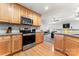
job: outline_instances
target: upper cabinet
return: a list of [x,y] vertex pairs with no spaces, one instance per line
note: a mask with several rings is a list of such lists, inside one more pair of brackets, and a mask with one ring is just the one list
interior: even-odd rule
[[39,14],[35,13],[33,13],[33,25],[38,26],[42,25],[41,24],[41,16]]
[[21,6],[20,9],[20,16],[26,17],[27,15],[27,13],[26,8],[25,8]]
[[30,10],[28,10],[27,13],[27,17],[31,19],[33,19],[33,12]]
[[38,25],[37,21],[37,17],[36,13],[33,13],[33,25],[37,26]]
[[12,22],[12,23],[16,23],[20,24],[20,5],[16,4],[13,4],[13,10],[12,17],[13,15]]
[[4,3],[0,3],[0,22],[11,22],[12,18],[12,5],[10,4]]
[[15,3],[0,3],[0,22],[5,22],[9,23],[20,24],[21,22],[21,16],[29,18],[33,20],[33,25],[36,26],[40,26],[41,24],[41,16],[37,13],[31,10],[20,5]]
[[37,15],[37,25],[40,26],[41,26],[41,16],[39,15]]

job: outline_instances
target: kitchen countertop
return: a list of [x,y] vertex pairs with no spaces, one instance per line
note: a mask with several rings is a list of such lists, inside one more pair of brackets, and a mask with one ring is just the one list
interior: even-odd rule
[[2,34],[1,32],[0,36],[12,35],[18,35],[23,33],[6,33]]
[[58,33],[54,33],[57,34],[67,36],[76,37],[74,38],[79,38],[79,34],[70,34]]
[[34,35],[36,34],[34,33],[26,33],[28,34],[23,34],[23,36]]

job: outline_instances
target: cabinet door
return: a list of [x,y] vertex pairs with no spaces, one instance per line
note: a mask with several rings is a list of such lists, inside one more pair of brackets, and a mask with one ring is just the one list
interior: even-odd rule
[[41,26],[41,16],[39,15],[37,15],[37,26]]
[[26,17],[26,9],[25,8],[21,6],[20,9],[20,16]]
[[59,35],[55,34],[54,40],[55,40],[54,48],[58,50],[63,51],[64,47],[63,49],[63,35]]
[[19,51],[22,49],[22,36],[20,35],[13,35],[12,38],[12,53]]
[[79,43],[77,43],[76,48],[77,49],[76,52],[77,50],[76,56],[79,56]]
[[66,38],[65,41],[65,46],[64,44],[65,48],[65,53],[70,56],[75,56],[79,55],[78,50],[78,46],[77,45],[78,43],[74,41],[75,39],[76,38],[68,37],[64,37]]
[[31,19],[33,19],[33,15],[32,11],[28,10],[27,13],[27,17]]
[[37,26],[38,25],[37,20],[37,14],[35,13],[33,13],[33,25]]
[[64,47],[65,49],[64,50],[67,55],[70,55],[70,50],[71,46],[70,39],[69,40],[66,36],[64,42]]
[[37,44],[43,42],[44,40],[44,34],[42,33],[36,33],[36,42]]
[[20,6],[17,4],[13,4],[13,11],[12,15],[13,13],[12,23],[20,24],[20,17],[21,19],[20,14]]
[[1,37],[0,38],[0,55],[7,55],[11,54],[11,40],[10,36],[3,36]]
[[11,22],[12,18],[12,5],[8,3],[0,3],[0,22]]
[[72,40],[71,39],[71,43],[70,47],[71,45],[70,52],[70,56],[77,56],[78,51],[77,53],[78,50],[76,49],[78,49],[77,46],[78,43]]

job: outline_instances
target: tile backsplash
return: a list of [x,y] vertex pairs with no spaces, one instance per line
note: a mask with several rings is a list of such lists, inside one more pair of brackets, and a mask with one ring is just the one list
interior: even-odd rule
[[19,26],[15,25],[7,24],[0,24],[0,34],[6,33],[6,29],[7,31],[8,27],[12,27],[12,33],[19,33]]

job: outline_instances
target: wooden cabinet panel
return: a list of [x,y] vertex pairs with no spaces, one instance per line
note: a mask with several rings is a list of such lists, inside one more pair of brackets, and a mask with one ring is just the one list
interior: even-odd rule
[[0,22],[11,22],[12,18],[12,5],[7,3],[0,3]]
[[37,18],[36,13],[33,13],[33,25],[37,26],[38,25],[37,20]]
[[13,35],[12,38],[12,53],[16,52],[22,49],[22,36],[20,35]]
[[1,37],[0,38],[0,55],[6,55],[11,54],[11,40],[10,36],[3,36]]
[[43,42],[44,40],[44,34],[40,32],[36,33],[36,42],[37,44]]
[[61,35],[55,34],[54,39],[55,41],[54,48],[58,50],[63,51],[64,50],[63,43],[63,35]]
[[26,17],[26,9],[25,8],[21,6],[20,9],[20,16]]
[[36,13],[31,10],[28,9],[24,7],[19,5],[20,4],[12,3],[0,3],[0,22],[6,22],[11,23],[20,24],[21,20],[21,16],[27,17],[28,18],[33,19],[33,25],[38,26],[42,25],[41,24],[41,19],[40,15]]
[[41,26],[41,16],[39,15],[37,15],[37,26]]
[[29,9],[25,8],[26,9],[25,13],[25,17],[29,18],[28,17],[28,10]]
[[33,18],[32,16],[33,20],[33,25],[38,26],[42,25],[41,24],[41,16],[35,13],[33,13]]
[[12,23],[20,24],[20,6],[17,4],[13,4],[13,11],[12,15],[13,13]]
[[65,48],[65,53],[70,56],[79,56],[79,43],[73,40],[75,40],[79,38],[75,38],[66,36],[65,39],[65,46],[64,44]]
[[33,19],[33,12],[29,10],[27,12],[27,17],[31,19]]
[[71,48],[70,44],[71,44],[69,39],[66,37],[65,36],[64,44],[65,50],[64,50],[67,55],[70,55],[70,48]]

